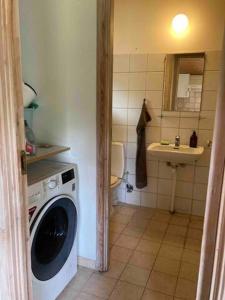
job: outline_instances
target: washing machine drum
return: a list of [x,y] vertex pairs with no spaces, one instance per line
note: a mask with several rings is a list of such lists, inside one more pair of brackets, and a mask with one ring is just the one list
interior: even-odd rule
[[68,197],[57,197],[57,198],[50,200],[41,210],[35,219],[31,226],[31,261],[33,274],[38,280],[43,281],[49,280],[59,272],[65,263],[69,256],[72,248],[75,241],[77,225],[77,213],[76,208],[72,200]]

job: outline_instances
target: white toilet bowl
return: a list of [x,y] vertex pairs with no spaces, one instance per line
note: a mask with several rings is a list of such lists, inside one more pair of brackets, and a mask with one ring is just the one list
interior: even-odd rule
[[115,192],[115,188],[119,186],[122,181],[122,180],[124,173],[125,163],[124,146],[122,143],[118,142],[112,142],[111,153],[111,213],[112,211],[112,205],[115,204],[114,194]]

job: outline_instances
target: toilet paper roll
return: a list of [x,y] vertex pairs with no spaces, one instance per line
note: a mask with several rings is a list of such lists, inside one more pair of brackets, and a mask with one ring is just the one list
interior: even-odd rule
[[23,83],[23,97],[24,107],[28,107],[32,101],[33,101],[36,96],[37,95],[35,91],[32,87],[25,83]]

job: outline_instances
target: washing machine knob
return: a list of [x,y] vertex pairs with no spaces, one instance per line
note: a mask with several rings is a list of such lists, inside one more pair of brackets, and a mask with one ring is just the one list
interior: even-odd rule
[[58,184],[57,180],[50,180],[48,183],[48,188],[51,189],[55,189],[56,188]]

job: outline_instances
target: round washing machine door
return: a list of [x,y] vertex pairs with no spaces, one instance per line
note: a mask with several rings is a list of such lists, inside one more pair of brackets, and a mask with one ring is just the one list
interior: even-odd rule
[[32,224],[30,229],[31,233],[31,262],[33,275],[40,281],[45,281],[50,279],[56,275],[62,268],[70,254],[72,248],[75,241],[77,225],[77,211],[72,198],[62,195],[52,199],[44,205],[37,215]]

